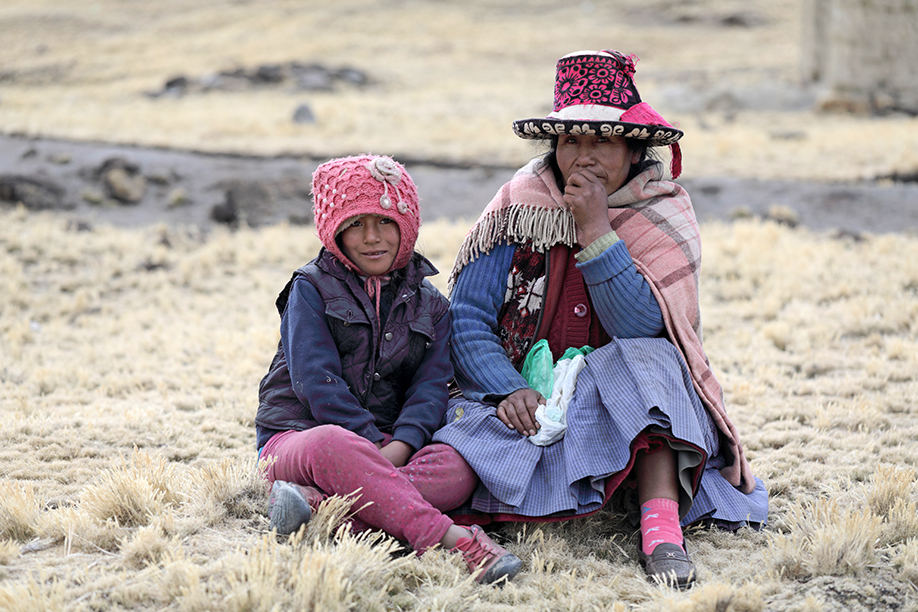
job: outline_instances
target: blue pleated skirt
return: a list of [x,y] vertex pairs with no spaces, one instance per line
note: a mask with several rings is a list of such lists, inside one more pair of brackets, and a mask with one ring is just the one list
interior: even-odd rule
[[702,520],[711,520],[728,529],[748,524],[758,527],[766,523],[768,499],[763,483],[757,478],[755,491],[745,495],[725,480],[719,472],[726,462],[720,453],[719,432],[694,389],[688,369],[678,351],[665,338],[617,339],[587,355],[567,415],[567,432],[561,440],[547,447],[537,446],[496,419],[496,407],[459,397],[451,399],[444,425],[432,439],[455,447],[482,479],[472,499],[453,514],[466,515],[483,514],[506,520],[561,519],[588,514],[600,509],[612,493],[609,485],[619,486],[632,463],[637,443],[650,433],[676,449],[679,458],[680,514],[684,526]]

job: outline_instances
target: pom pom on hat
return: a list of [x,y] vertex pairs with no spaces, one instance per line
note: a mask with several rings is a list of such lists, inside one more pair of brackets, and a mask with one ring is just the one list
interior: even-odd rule
[[363,155],[333,159],[320,165],[313,175],[312,185],[314,218],[319,237],[324,246],[345,265],[356,271],[361,272],[339,248],[335,239],[346,223],[357,217],[373,214],[390,218],[398,225],[401,237],[399,250],[391,269],[395,270],[405,266],[412,256],[420,225],[419,199],[416,186],[403,166],[388,156]]

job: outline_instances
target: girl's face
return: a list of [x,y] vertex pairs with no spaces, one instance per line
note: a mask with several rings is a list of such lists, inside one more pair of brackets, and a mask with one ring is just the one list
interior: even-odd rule
[[605,187],[607,195],[614,193],[625,183],[631,166],[639,160],[641,153],[631,151],[624,138],[619,136],[607,137],[595,135],[570,135],[559,135],[556,153],[556,159],[565,183],[575,172],[588,171],[595,175]]
[[345,229],[340,233],[342,249],[349,260],[368,276],[381,275],[389,272],[399,251],[400,243],[400,231],[396,222],[390,218],[372,214],[367,214],[349,223]]

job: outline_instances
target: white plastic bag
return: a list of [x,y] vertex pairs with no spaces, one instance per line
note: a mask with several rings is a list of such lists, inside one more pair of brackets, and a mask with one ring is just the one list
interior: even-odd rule
[[553,383],[551,396],[545,404],[539,406],[535,413],[535,417],[541,426],[535,435],[529,437],[530,442],[539,446],[547,446],[563,438],[567,427],[566,415],[569,404],[575,390],[577,376],[586,364],[584,355],[578,354],[572,358],[558,360],[553,369]]

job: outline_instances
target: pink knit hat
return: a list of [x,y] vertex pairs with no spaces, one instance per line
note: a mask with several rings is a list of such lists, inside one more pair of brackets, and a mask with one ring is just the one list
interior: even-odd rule
[[348,259],[339,247],[335,239],[346,223],[357,217],[369,214],[380,215],[394,220],[399,227],[401,239],[399,249],[391,270],[400,269],[407,264],[413,253],[420,225],[419,201],[416,186],[402,165],[387,156],[364,155],[333,159],[320,165],[313,174],[312,187],[314,220],[322,244],[345,265],[359,273],[360,269]]
[[678,141],[684,132],[672,126],[648,104],[642,101],[633,80],[636,56],[626,56],[614,50],[598,51],[580,51],[566,55],[557,62],[553,110],[547,117],[518,120],[513,123],[514,132],[523,139],[546,139],[563,134],[617,136],[648,141],[648,146],[670,146],[672,150],[672,174],[675,179],[681,174],[681,150]]

